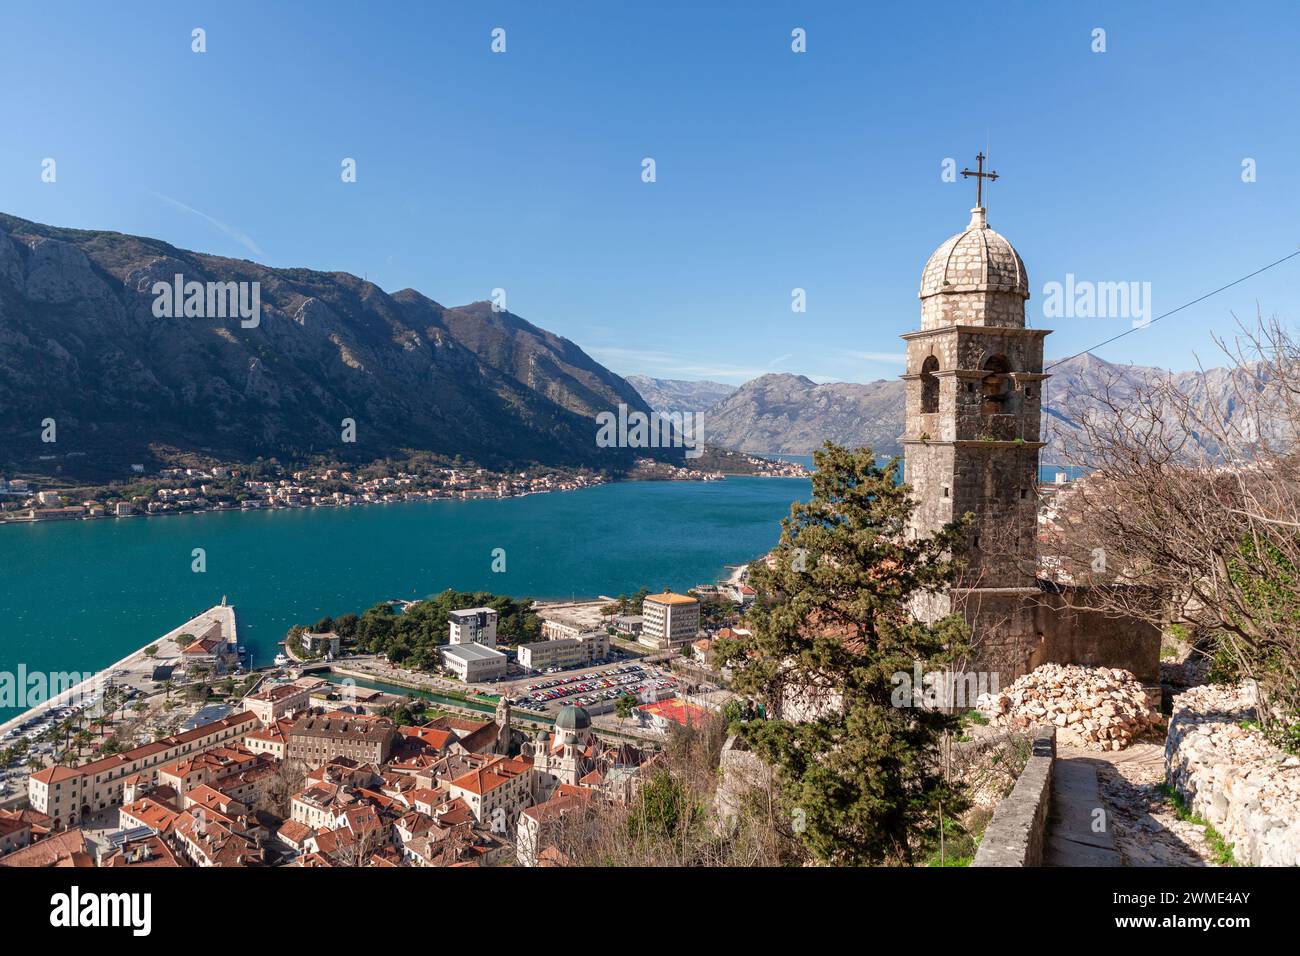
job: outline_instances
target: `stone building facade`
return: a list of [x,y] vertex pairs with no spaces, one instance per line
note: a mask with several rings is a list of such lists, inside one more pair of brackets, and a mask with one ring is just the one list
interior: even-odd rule
[[309,767],[318,767],[337,757],[346,757],[361,763],[382,764],[388,760],[397,736],[393,726],[388,721],[309,714],[298,719],[289,731],[285,758],[288,762]]

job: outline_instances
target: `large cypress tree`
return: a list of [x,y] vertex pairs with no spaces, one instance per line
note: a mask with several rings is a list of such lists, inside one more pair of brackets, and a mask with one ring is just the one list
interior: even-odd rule
[[815,456],[811,501],[794,504],[784,523],[773,566],[755,564],[750,580],[758,595],[748,621],[752,636],[720,643],[719,654],[735,668],[735,689],[766,702],[769,718],[746,721],[741,732],[756,753],[777,768],[782,796],[805,845],[820,861],[848,865],[910,862],[918,840],[938,827],[940,804],[946,817],[962,808],[960,794],[943,779],[938,746],[956,719],[941,710],[898,705],[901,673],[910,680],[918,661],[923,672],[944,671],[966,650],[967,626],[958,614],[927,625],[913,619],[908,607],[914,595],[942,590],[953,578],[961,521],[929,537],[910,538],[906,524],[915,506],[907,486],[897,484],[897,458],[881,469],[868,448],[851,450],[828,443]]

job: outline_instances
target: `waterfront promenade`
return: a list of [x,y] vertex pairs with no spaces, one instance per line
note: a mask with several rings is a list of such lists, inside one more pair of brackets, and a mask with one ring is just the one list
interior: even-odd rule
[[[158,638],[151,640],[132,653],[46,701],[37,704],[18,716],[0,724],[0,734],[52,709],[58,709],[101,692],[110,676],[116,685],[134,687],[145,692],[153,691],[152,673],[157,665],[179,665],[183,647],[172,639],[183,633],[200,634],[214,623],[220,623],[223,635],[228,643],[237,645],[238,640],[235,610],[232,605],[222,603],[206,610]],[[152,645],[158,649],[151,658],[143,651]]]

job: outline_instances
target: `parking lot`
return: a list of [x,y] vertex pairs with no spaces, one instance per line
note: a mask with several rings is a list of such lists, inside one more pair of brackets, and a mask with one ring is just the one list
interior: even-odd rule
[[65,748],[66,739],[56,731],[64,721],[80,720],[82,726],[87,726],[90,719],[101,714],[100,692],[94,691],[84,698],[78,698],[67,706],[49,706],[19,722],[11,723],[0,737],[0,751],[10,755],[10,759],[0,770],[0,800],[6,799],[25,789],[29,769],[28,762],[34,758],[44,762],[57,760]]
[[621,696],[633,694],[645,702],[670,694],[679,684],[677,677],[654,668],[635,663],[611,665],[569,673],[561,672],[519,681],[508,690],[512,703],[518,706],[545,711],[573,704],[587,708],[605,708]]

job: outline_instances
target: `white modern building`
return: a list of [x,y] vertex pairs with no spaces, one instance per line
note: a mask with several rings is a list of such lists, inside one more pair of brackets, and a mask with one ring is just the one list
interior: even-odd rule
[[608,656],[610,649],[609,635],[603,631],[589,631],[574,637],[553,639],[520,645],[517,651],[519,664],[526,669],[540,671],[553,667],[563,668],[589,665]]
[[497,630],[498,612],[492,608],[481,607],[452,611],[449,616],[449,638],[452,645],[480,644],[490,648],[495,648],[497,643]]
[[479,643],[451,644],[440,649],[443,666],[450,670],[466,683],[473,683],[496,679],[505,675],[507,666],[507,656],[502,652]]
[[643,623],[639,639],[641,643],[663,650],[694,641],[698,636],[700,617],[700,603],[695,598],[666,591],[660,594],[651,594],[644,599],[642,611]]

